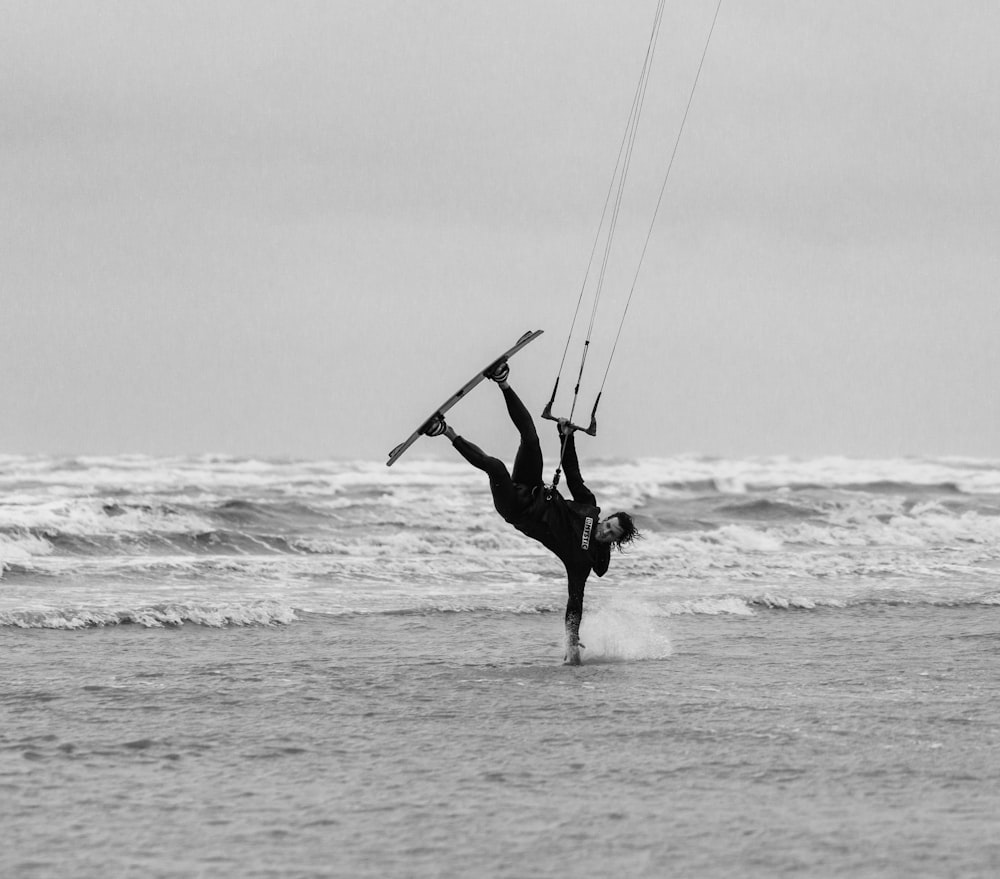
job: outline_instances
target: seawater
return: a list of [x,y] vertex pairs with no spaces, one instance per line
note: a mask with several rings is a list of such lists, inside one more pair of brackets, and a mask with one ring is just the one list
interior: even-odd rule
[[670,459],[586,462],[586,477],[606,510],[632,509],[646,536],[587,586],[581,668],[561,665],[565,582],[558,561],[498,520],[481,475],[459,462],[256,461],[227,458],[0,458],[0,826],[0,876],[562,876],[568,871],[631,876],[992,876],[999,870],[1000,592],[1000,462],[962,459]]

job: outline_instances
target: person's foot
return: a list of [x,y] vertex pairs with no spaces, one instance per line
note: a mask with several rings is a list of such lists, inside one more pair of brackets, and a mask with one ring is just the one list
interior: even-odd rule
[[485,377],[501,385],[507,381],[510,370],[507,360],[503,360],[494,365],[484,373]]
[[449,429],[442,414],[436,414],[421,427],[420,434],[430,437],[436,437],[445,433]]

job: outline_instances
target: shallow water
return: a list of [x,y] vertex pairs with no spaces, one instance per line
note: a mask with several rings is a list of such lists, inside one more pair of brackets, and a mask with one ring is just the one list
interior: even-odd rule
[[561,665],[565,579],[556,560],[496,517],[480,474],[457,462],[410,461],[388,470],[381,463],[125,457],[68,459],[0,457],[0,877],[149,877],[562,877],[569,871],[602,876],[991,876],[1000,874],[999,824],[1000,462],[958,459],[884,461],[678,458],[583,463],[586,477],[607,509],[632,509],[646,537],[586,587],[583,667]]
[[2,817],[9,843],[0,854],[0,873],[10,876],[466,876],[558,876],[571,867],[596,875],[780,875],[989,876],[1000,868],[995,830],[1000,813],[1000,682],[1000,610],[887,607],[877,612],[766,610],[749,617],[684,617],[659,620],[657,637],[674,645],[664,659],[593,658],[581,668],[564,667],[557,659],[559,624],[557,615],[455,614],[316,617],[285,627],[154,630],[131,626],[72,633],[20,629],[3,635],[9,670],[0,692]]

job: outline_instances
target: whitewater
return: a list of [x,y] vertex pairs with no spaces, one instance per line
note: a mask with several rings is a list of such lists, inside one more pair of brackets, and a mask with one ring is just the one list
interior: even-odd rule
[[605,511],[630,510],[645,536],[586,586],[582,668],[561,665],[565,576],[557,560],[496,516],[483,476],[458,460],[407,460],[390,469],[380,462],[136,456],[0,456],[0,818],[10,839],[0,854],[4,876],[467,876],[556,876],[576,868],[600,875],[996,875],[997,869],[1000,612],[1000,460],[916,458],[886,460],[698,457],[584,461],[584,475]]

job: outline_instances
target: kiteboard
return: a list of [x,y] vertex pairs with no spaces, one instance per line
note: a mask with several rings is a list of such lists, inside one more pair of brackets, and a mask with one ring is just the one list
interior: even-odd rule
[[387,466],[393,465],[411,445],[419,438],[430,423],[439,418],[481,382],[485,379],[487,375],[508,359],[542,334],[544,330],[528,331],[510,348],[492,361],[444,402],[402,443],[398,445],[389,453]]

